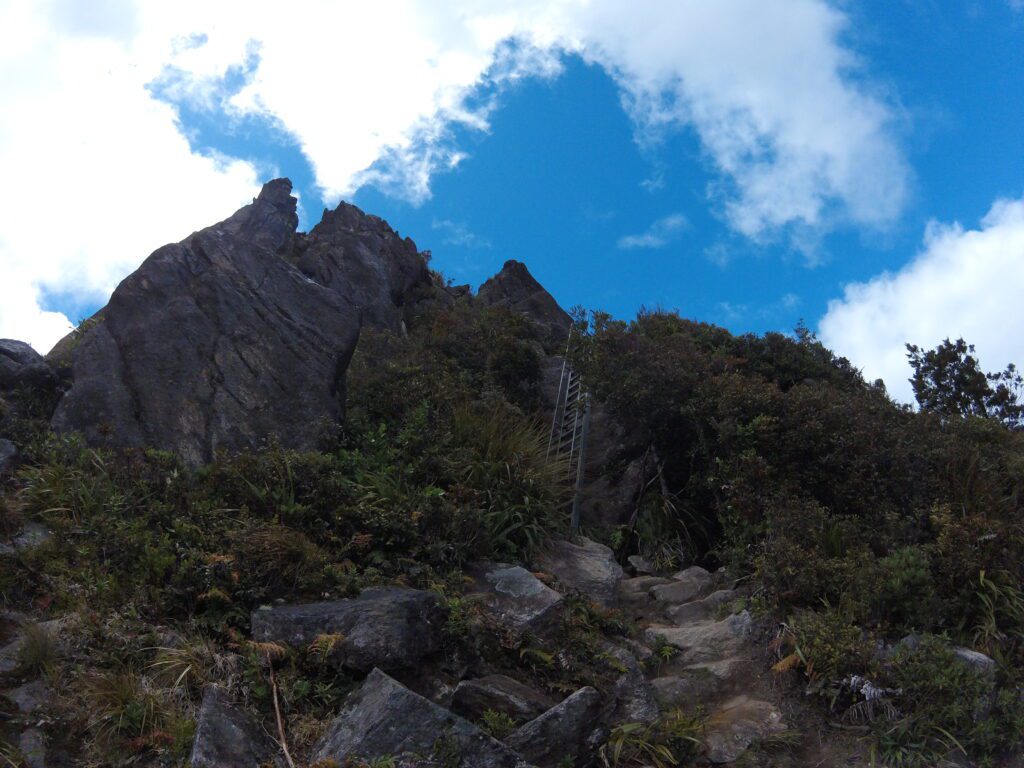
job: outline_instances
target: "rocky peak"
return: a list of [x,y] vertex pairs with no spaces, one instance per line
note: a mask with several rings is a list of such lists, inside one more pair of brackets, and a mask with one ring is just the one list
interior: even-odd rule
[[275,252],[286,246],[291,240],[298,227],[297,200],[291,194],[293,185],[289,179],[281,178],[267,182],[251,204],[242,208],[222,223],[220,227],[223,231],[253,244]]
[[400,331],[407,306],[431,294],[432,284],[424,257],[410,238],[403,238],[382,219],[365,213],[356,206],[343,202],[334,210],[325,210],[322,219],[306,237],[299,250],[296,263],[301,271],[310,278],[344,296],[361,311],[366,323]]
[[257,198],[225,220],[157,250],[118,286],[106,307],[51,352],[70,369],[72,385],[57,406],[52,425],[59,431],[80,431],[92,444],[157,447],[174,450],[192,465],[207,462],[219,448],[231,451],[251,449],[273,436],[286,447],[312,448],[324,424],[341,420],[344,403],[344,375],[363,323],[400,330],[406,306],[429,294],[431,283],[425,261],[411,240],[401,238],[384,221],[343,203],[307,235],[297,235],[296,201],[290,180],[268,181]]
[[549,340],[565,339],[571,324],[571,318],[558,304],[548,291],[535,279],[523,263],[515,260],[507,260],[499,272],[484,283],[479,289],[478,300],[486,306],[500,306],[522,313],[539,325]]

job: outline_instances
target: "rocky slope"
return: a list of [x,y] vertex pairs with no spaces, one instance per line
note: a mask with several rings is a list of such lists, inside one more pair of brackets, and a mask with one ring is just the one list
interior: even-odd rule
[[[572,484],[545,450],[571,319],[521,262],[510,261],[477,291],[445,285],[412,241],[349,204],[327,212],[310,233],[299,233],[290,182],[278,179],[227,220],[158,250],[116,289],[108,305],[43,358],[21,342],[0,339],[0,765],[407,766],[502,768],[735,764],[768,768],[866,764],[877,745],[886,764],[933,765],[964,757],[942,734],[955,732],[986,765],[1014,759],[1024,722],[1015,658],[1023,632],[1017,504],[1024,448],[997,424],[928,419],[897,408],[821,347],[803,340],[743,337],[667,314],[649,314],[584,339],[587,354],[574,357],[596,392],[581,502],[586,537],[568,538],[566,499]],[[970,491],[947,468],[970,467]]]

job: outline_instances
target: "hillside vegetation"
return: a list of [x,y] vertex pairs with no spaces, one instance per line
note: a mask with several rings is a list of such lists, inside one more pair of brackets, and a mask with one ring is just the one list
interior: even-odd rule
[[[444,617],[441,647],[402,671],[402,683],[435,700],[472,676],[504,674],[557,701],[589,685],[606,701],[673,669],[682,651],[644,631],[651,603],[638,610],[565,587],[541,566],[546,544],[567,537],[572,486],[564,464],[549,458],[544,365],[565,347],[520,311],[482,304],[466,291],[451,301],[423,304],[401,329],[364,328],[348,369],[343,422],[324,421],[312,449],[284,448],[272,438],[254,450],[222,452],[197,469],[166,450],[118,447],[51,430],[49,418],[67,381],[15,388],[2,397],[0,436],[17,444],[20,455],[1,478],[0,643],[0,690],[0,765],[33,764],[18,734],[30,718],[46,740],[47,765],[184,765],[190,760],[205,685],[219,684],[301,764],[309,760],[347,696],[361,687],[369,670],[335,657],[344,635],[323,633],[304,645],[261,639],[253,631],[260,606],[353,598],[370,586],[400,585],[437,594]],[[732,590],[711,618],[746,616],[763,689],[785,703],[786,728],[762,733],[738,759],[741,766],[830,765],[828,755],[858,756],[879,765],[1010,764],[1024,736],[1024,517],[1024,441],[1006,392],[992,401],[993,410],[900,406],[806,332],[741,336],[667,312],[643,312],[630,323],[578,311],[569,358],[624,435],[600,471],[610,478],[639,467],[630,513],[618,520],[584,520],[584,535],[609,546],[620,564],[637,555],[673,589],[671,573],[698,565]],[[550,765],[704,765],[709,710],[697,704],[668,708],[640,722],[616,715],[589,753],[548,754]],[[544,630],[514,631],[490,614],[479,594],[478,565],[523,563],[565,595],[556,623]],[[488,708],[475,722],[486,732],[515,746],[524,719]],[[38,715],[20,716],[10,693],[41,681],[50,693]],[[439,741],[425,765],[474,764]],[[375,758],[374,765],[408,764],[395,755]],[[647,600],[643,569],[634,578]]]

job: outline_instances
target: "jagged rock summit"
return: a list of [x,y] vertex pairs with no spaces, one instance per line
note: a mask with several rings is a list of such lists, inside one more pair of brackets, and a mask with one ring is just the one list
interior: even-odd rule
[[344,408],[344,375],[364,322],[394,329],[401,328],[403,307],[433,289],[426,262],[410,239],[402,239],[381,220],[347,204],[326,215],[309,235],[297,233],[296,201],[287,178],[268,182],[256,199],[224,221],[157,250],[115,290],[107,306],[55,347],[48,357],[51,364],[70,369],[72,385],[58,405],[52,421],[58,431],[81,431],[90,443],[124,446],[152,446],[174,451],[194,466],[210,460],[217,450],[250,450],[271,436],[287,447],[312,448],[324,423],[338,423]]
[[484,283],[479,290],[477,300],[485,306],[504,307],[527,316],[538,325],[548,340],[565,340],[568,334],[572,319],[558,304],[548,291],[532,276],[524,263],[514,260],[507,260],[499,272]]

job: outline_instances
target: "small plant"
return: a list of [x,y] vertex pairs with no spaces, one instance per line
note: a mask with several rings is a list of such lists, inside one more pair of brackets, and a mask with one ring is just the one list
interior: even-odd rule
[[195,638],[187,641],[176,647],[155,647],[155,657],[148,668],[155,682],[169,686],[173,690],[181,690],[186,698],[196,695],[206,683],[216,680],[224,681],[229,679],[235,671],[228,656],[220,652],[214,643],[204,638]]
[[687,715],[679,709],[663,715],[652,723],[625,723],[615,728],[599,751],[599,757],[605,768],[623,768],[631,766],[652,766],[656,768],[668,768],[679,765],[684,759],[694,756],[702,744],[700,737],[703,727],[703,718],[699,715]]
[[345,640],[345,636],[340,633],[335,633],[331,634],[320,634],[316,636],[309,646],[308,650],[311,655],[318,660],[318,663],[323,664],[331,656],[338,645]]
[[90,726],[97,741],[101,743],[112,743],[121,738],[135,738],[146,737],[161,731],[173,720],[175,714],[150,680],[127,666],[91,676],[84,685],[83,699],[90,714]]
[[493,737],[500,740],[511,734],[516,727],[516,723],[514,719],[506,713],[497,711],[492,709],[486,709],[483,714],[481,722],[482,728]]
[[655,670],[660,670],[663,665],[669,662],[678,655],[679,649],[673,645],[662,635],[656,635],[651,657],[647,660],[647,664]]

